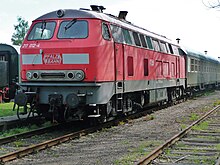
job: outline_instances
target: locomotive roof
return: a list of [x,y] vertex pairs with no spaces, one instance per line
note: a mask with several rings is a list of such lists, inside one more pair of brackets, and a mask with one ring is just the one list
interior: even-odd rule
[[195,58],[204,60],[216,63],[220,63],[219,62],[218,60],[206,55],[205,54],[198,51],[193,50],[193,49],[188,48],[184,49],[186,50],[187,55]]
[[128,28],[150,36],[167,42],[176,45],[176,43],[174,43],[170,40],[166,38],[167,37],[155,33],[145,29],[137,26],[125,20],[119,18],[110,14],[107,14],[100,12],[89,10],[82,9],[78,10],[74,9],[66,9],[62,11],[64,11],[64,15],[60,18],[57,15],[57,11],[54,11],[41,16],[34,21],[40,20],[51,19],[57,19],[69,18],[73,19],[75,18],[96,19],[100,19],[105,21],[110,22],[114,24]]

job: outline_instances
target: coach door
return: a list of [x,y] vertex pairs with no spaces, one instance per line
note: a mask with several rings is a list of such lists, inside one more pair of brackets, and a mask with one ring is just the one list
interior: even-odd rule
[[115,77],[116,93],[120,93],[124,92],[124,48],[123,44],[117,43],[114,44],[115,58]]

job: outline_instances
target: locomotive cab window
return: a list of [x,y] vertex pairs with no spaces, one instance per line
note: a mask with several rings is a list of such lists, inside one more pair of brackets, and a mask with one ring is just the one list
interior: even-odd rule
[[43,21],[43,22],[36,23],[33,27],[31,31],[28,36],[28,40],[46,40],[51,39],[54,33],[55,28],[56,24],[55,22],[47,22]]
[[110,35],[109,29],[107,24],[103,23],[102,26],[102,35],[104,39],[109,40],[110,40],[111,36]]
[[76,38],[80,39],[87,38],[88,36],[88,22],[83,20],[79,20],[73,19],[74,20],[67,21],[63,21],[61,24],[59,28],[58,37],[58,38],[62,39],[69,38],[71,39]]

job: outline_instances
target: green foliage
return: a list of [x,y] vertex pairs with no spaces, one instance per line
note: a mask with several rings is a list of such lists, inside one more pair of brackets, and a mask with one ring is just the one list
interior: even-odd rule
[[119,160],[115,160],[114,164],[117,165],[131,165],[135,164],[136,161],[144,156],[146,156],[152,149],[152,147],[158,146],[162,143],[164,142],[161,141],[149,141],[145,142],[142,142],[137,148],[133,148],[129,150],[129,153],[120,159]]
[[191,122],[192,121],[195,121],[200,118],[199,117],[197,114],[193,113],[192,113],[190,117]]
[[214,107],[215,107],[219,105],[220,105],[220,100],[217,100],[213,103]]
[[198,130],[198,131],[202,130],[206,130],[208,127],[209,123],[206,121],[203,122],[198,125],[193,126],[192,129],[194,130]]
[[13,45],[19,45],[19,47],[22,43],[27,32],[29,28],[28,21],[26,21],[20,16],[18,16],[17,19],[18,25],[14,25],[15,33],[13,33],[11,40]]
[[17,147],[21,147],[24,146],[25,143],[24,142],[19,140],[20,141],[16,141],[12,143]]
[[0,117],[9,116],[15,115],[16,113],[16,111],[12,111],[14,103],[12,102],[8,103],[1,103],[0,106]]

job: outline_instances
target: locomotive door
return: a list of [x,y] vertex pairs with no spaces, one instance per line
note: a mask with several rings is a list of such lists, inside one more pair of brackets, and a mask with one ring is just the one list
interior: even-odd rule
[[116,91],[114,92],[119,93],[123,93],[124,91],[124,48],[123,44],[116,43],[114,44],[115,62],[115,87]]
[[176,85],[179,86],[180,84],[179,77],[180,79],[180,59],[179,58],[181,57],[176,57],[176,78],[177,80]]

